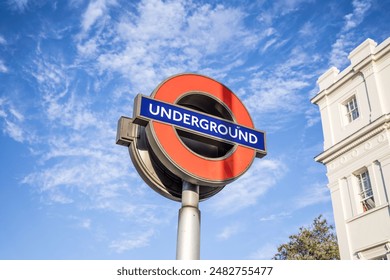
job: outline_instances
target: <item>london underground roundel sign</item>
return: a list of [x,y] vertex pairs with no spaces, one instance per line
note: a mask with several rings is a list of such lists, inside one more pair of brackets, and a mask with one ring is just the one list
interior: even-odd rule
[[[135,98],[133,118],[129,121],[130,125],[137,126],[129,134],[133,136],[133,140],[140,142],[129,146],[131,155],[137,169],[143,177],[150,177],[150,173],[156,173],[162,182],[169,178],[174,186],[174,180],[184,180],[200,186],[200,198],[206,198],[216,193],[227,184],[233,181],[245,173],[252,163],[255,157],[262,157],[266,155],[265,138],[265,132],[255,129],[251,117],[243,104],[233,92],[222,84],[208,77],[197,74],[181,74],[169,78],[161,83],[154,91],[150,97],[139,95]],[[153,170],[146,170],[136,158],[137,150],[142,150],[143,144],[148,152],[150,159],[155,162]],[[170,198],[175,199],[179,197],[169,186],[165,186],[166,192],[161,192],[161,187],[157,191]],[[145,143],[141,143],[139,138],[143,138]],[[202,187],[205,192],[202,196]],[[146,180],[150,184],[150,178]],[[157,186],[152,186],[155,190]]]

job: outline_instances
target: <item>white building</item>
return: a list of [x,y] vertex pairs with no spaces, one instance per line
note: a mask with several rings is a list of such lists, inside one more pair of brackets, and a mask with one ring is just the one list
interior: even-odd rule
[[319,106],[321,115],[324,139],[324,151],[314,159],[324,164],[327,169],[328,185],[331,195],[341,259],[390,259],[390,209],[389,204],[390,190],[390,37],[379,45],[369,38],[349,54],[351,65],[341,72],[335,67],[331,68],[318,79],[319,93],[310,101]]

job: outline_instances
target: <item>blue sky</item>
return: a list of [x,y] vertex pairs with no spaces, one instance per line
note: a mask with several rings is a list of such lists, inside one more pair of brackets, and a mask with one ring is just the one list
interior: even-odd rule
[[269,259],[276,253],[278,245],[287,241],[289,236],[321,214],[333,223],[332,209],[324,167],[312,159],[323,150],[323,138],[318,108],[309,101],[318,91],[316,79],[333,65],[341,70],[348,65],[348,53],[368,37],[380,43],[389,36],[390,1],[386,0],[324,1],[315,0],[203,1],[188,0],[166,1],[155,0],[133,1],[108,0],[82,1],[9,0],[0,2],[0,259],[175,259],[177,215],[180,204],[161,197],[143,182],[133,167],[126,148],[115,144],[116,126],[119,116],[132,116],[133,99],[138,92],[149,95],[158,84],[169,76],[184,72],[193,72],[207,75],[225,84],[239,96],[250,112],[257,128],[267,132],[268,155],[262,159],[257,159],[245,175],[225,188],[219,194],[200,204],[202,214],[201,259]]

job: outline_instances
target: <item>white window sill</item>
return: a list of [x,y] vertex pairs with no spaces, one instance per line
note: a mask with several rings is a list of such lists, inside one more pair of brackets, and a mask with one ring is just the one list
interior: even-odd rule
[[346,220],[346,223],[349,223],[365,216],[372,213],[380,210],[384,208],[389,207],[389,203],[384,203],[386,204],[381,205],[369,210],[359,214],[351,218]]

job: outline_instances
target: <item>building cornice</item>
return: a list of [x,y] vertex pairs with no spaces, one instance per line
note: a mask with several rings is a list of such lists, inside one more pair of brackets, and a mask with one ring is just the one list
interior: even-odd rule
[[377,119],[355,133],[346,138],[315,157],[315,161],[326,164],[343,154],[351,150],[357,146],[363,143],[381,132],[390,129],[390,114],[386,114]]
[[[390,52],[390,37],[379,45],[373,48],[373,41],[369,39],[364,42],[360,46],[351,52],[349,57],[352,63],[351,65],[350,65],[340,73],[336,67],[332,67],[319,78],[317,82],[320,88],[320,92],[311,99],[311,103],[316,104],[322,99],[333,92],[347,81],[351,79],[361,71],[369,64],[378,60],[388,53]],[[357,62],[353,58],[356,52],[361,50],[365,45],[370,47],[370,53],[368,53],[366,57]]]

